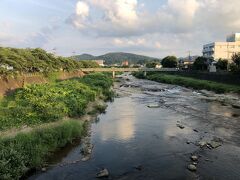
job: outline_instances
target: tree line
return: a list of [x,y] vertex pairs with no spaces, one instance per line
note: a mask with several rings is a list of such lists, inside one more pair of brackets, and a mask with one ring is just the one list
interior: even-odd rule
[[99,67],[99,66],[96,62],[90,61],[77,61],[71,58],[59,56],[55,56],[54,54],[49,53],[44,50],[39,48],[33,49],[29,48],[25,49],[12,48],[0,47],[0,75],[6,74],[21,73],[47,72],[64,71],[70,71],[80,69],[80,68]]
[[[201,70],[203,71],[208,70],[208,66],[212,63],[215,62],[217,69],[221,70],[230,71],[234,73],[239,73],[240,71],[240,53],[238,53],[233,55],[231,61],[224,59],[220,59],[217,61],[213,61],[215,60],[204,57],[201,56],[197,58],[196,59],[192,65],[190,65],[189,69],[192,70]],[[168,56],[159,61],[160,60],[151,61],[146,64],[146,67],[150,68],[154,68],[157,66],[155,65],[161,64],[163,68],[176,68],[180,67],[181,68],[180,62],[178,61],[177,57],[173,56]]]

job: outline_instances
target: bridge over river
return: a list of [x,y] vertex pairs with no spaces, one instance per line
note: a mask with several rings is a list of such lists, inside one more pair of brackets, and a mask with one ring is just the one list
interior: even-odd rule
[[144,74],[145,76],[147,72],[174,72],[179,70],[176,68],[117,68],[113,67],[111,68],[82,68],[81,71],[86,72],[112,72],[113,78],[115,77],[115,72],[144,72]]

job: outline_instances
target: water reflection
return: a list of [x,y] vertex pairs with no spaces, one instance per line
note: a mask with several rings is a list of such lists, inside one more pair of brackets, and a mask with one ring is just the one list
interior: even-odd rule
[[174,137],[182,136],[185,135],[189,135],[193,134],[193,130],[190,128],[183,126],[186,128],[182,129],[181,129],[174,124],[175,125],[169,125],[165,127],[165,138]]
[[102,127],[101,136],[101,140],[104,141],[108,141],[113,139],[116,140],[123,141],[127,141],[134,137],[135,132],[135,128],[136,114],[135,109],[133,103],[132,103],[128,101],[127,103],[122,102],[119,107],[113,107],[111,110],[112,112],[113,113],[104,115],[108,117],[102,117],[110,120],[114,119],[115,123],[104,123],[106,124]]
[[220,115],[230,118],[232,117],[234,113],[233,109],[228,107],[229,106],[223,106],[219,103],[210,103],[209,106],[209,112],[213,114]]

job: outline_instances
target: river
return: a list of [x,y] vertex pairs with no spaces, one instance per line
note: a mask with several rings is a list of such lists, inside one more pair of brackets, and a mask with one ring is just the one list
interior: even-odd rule
[[[171,179],[216,179],[221,180],[240,179],[240,109],[213,100],[202,93],[178,86],[163,84],[146,80],[139,80],[127,74],[122,76],[122,83],[115,83],[115,89],[118,95],[113,102],[108,102],[108,107],[105,114],[101,114],[91,125],[89,136],[84,139],[82,143],[77,143],[73,146],[68,146],[54,155],[50,165],[46,172],[40,172],[33,175],[28,179],[49,180],[76,180],[89,180],[96,179],[96,175],[102,168],[106,168],[109,172],[109,179],[125,180],[130,179],[144,180]],[[84,162],[79,160],[82,160],[81,150],[86,143],[90,143],[93,147],[90,160]],[[189,158],[193,155],[197,155],[198,159],[196,163],[197,170],[193,172],[187,169],[188,165],[194,162]],[[217,147],[210,146],[213,141]],[[148,107],[150,105],[158,106],[154,108]]]

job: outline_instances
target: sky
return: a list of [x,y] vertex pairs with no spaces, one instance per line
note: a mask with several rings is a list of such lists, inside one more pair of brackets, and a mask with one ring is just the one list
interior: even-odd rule
[[134,53],[161,58],[168,55],[175,55],[179,57],[184,57],[188,55],[188,50],[193,55],[201,55],[202,47],[205,44],[216,41],[225,41],[227,35],[233,32],[240,32],[240,0],[132,0],[28,0],[0,0],[0,46],[8,47],[27,48],[25,47],[35,48],[39,47],[51,52],[55,49],[57,55],[69,56],[76,54],[88,53],[95,55],[99,55],[111,52],[125,52]]

